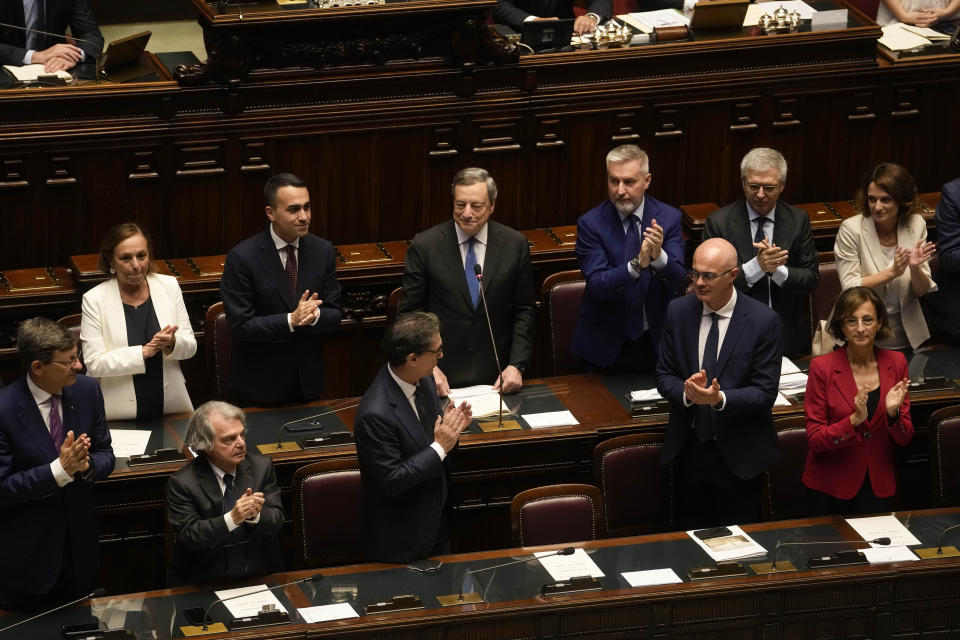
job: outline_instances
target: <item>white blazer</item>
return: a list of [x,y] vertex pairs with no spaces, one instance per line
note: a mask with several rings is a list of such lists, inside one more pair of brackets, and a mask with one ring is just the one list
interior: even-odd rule
[[[862,285],[863,276],[876,274],[889,266],[878,237],[873,219],[859,214],[844,220],[835,239],[834,250],[837,269],[843,290]],[[909,267],[898,278],[875,289],[882,299],[889,293],[894,294],[900,303],[901,320],[911,347],[915,349],[930,337],[919,299],[912,286],[910,272]],[[919,241],[926,241],[927,236],[926,223],[923,217],[913,213],[905,223],[897,225],[897,243],[899,247],[910,249]],[[929,263],[925,263],[920,267],[930,282],[930,291],[935,291],[938,285],[932,280]]]
[[[81,338],[83,359],[89,374],[98,379],[104,396],[106,419],[111,420],[136,418],[137,406],[132,375],[146,372],[141,345],[128,346],[126,323],[117,278],[112,278],[95,287],[82,296]],[[146,276],[155,312],[161,328],[168,325],[178,325],[175,346],[169,355],[164,354],[162,367],[164,402],[164,414],[192,411],[193,408],[178,361],[192,357],[196,353],[197,345],[179,286],[174,277],[151,273]]]

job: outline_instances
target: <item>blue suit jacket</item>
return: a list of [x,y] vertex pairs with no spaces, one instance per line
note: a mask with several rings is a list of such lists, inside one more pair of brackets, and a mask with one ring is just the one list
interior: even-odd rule
[[[371,560],[402,563],[426,557],[438,542],[442,526],[447,495],[446,469],[438,454],[432,449],[415,412],[384,365],[362,399],[353,426],[363,485],[364,519],[367,550]],[[440,415],[440,405],[432,375],[421,379],[419,383],[427,389],[426,411],[432,416]]]
[[[74,574],[80,582],[91,581],[98,571],[98,540],[93,481],[107,478],[113,470],[115,461],[105,417],[103,400],[97,381],[78,374],[75,384],[62,389],[64,435],[72,430],[75,435],[87,434],[92,442],[89,452],[93,471],[84,478],[79,476],[63,487],[58,487],[49,465],[59,455],[24,377],[0,391],[0,508],[3,512],[0,525],[0,585],[7,590],[22,594],[46,594],[53,588],[65,562],[72,562]],[[65,557],[64,544],[69,534],[70,546]]]
[[[586,278],[586,287],[580,307],[572,345],[572,354],[597,366],[606,367],[613,363],[625,339],[625,286],[633,282],[624,254],[625,235],[619,214],[610,200],[603,203],[578,219],[576,251],[580,268]],[[654,218],[664,230],[662,249],[668,256],[668,265],[658,272],[649,267],[640,274],[639,285],[643,293],[645,310],[655,351],[658,347],[667,305],[684,285],[686,274],[680,211],[646,195],[641,230],[649,226]]]
[[960,177],[943,185],[941,197],[935,213],[937,248],[937,256],[940,264],[933,276],[938,286],[938,290],[927,294],[922,300],[927,306],[927,320],[954,343],[960,341],[960,276]]
[[[87,0],[37,0],[40,13],[40,30],[55,33],[64,34],[68,25],[73,35],[89,42],[76,42],[77,46],[85,52],[87,61],[91,61],[102,53],[104,41]],[[20,30],[0,27],[0,64],[21,65],[26,54],[26,33]],[[0,22],[25,27],[25,20],[22,0],[6,0],[0,4]],[[65,39],[41,35],[37,50],[43,50],[56,44],[65,42]]]
[[[724,411],[708,410],[713,417],[718,448],[731,471],[742,480],[755,477],[779,459],[779,447],[771,412],[777,394],[781,363],[781,320],[773,310],[748,296],[739,293],[718,357],[718,382],[727,399]],[[692,294],[674,300],[669,306],[661,343],[656,375],[658,392],[669,400],[671,408],[666,439],[662,453],[661,464],[669,463],[679,454],[688,436],[697,410],[695,404],[687,408],[683,402],[684,381],[700,370],[698,340],[703,304]]]
[[[300,394],[308,400],[319,397],[323,389],[323,333],[337,329],[341,317],[340,288],[336,276],[336,254],[331,242],[311,234],[304,236],[299,243],[297,292],[296,299],[290,295],[285,273],[268,227],[260,233],[243,241],[231,250],[226,258],[221,284],[221,294],[233,342],[229,389],[231,394],[247,403],[273,405],[297,399],[295,381],[299,376]],[[293,312],[304,290],[317,293],[322,302],[319,319],[314,326],[300,327],[290,332],[286,314]]]

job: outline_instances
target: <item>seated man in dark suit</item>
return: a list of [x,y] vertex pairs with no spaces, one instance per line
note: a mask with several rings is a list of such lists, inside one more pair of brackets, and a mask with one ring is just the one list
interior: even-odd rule
[[[531,362],[535,321],[535,299],[528,241],[523,234],[490,219],[497,199],[497,185],[485,169],[467,167],[455,175],[451,189],[453,197],[453,218],[416,235],[406,255],[399,312],[429,311],[437,315],[441,324],[440,329],[448,354],[442,371],[438,366],[434,373],[441,396],[446,396],[451,388],[490,383],[508,393],[521,389],[523,372]],[[497,370],[475,267],[482,267],[482,284],[502,372]]]
[[811,337],[806,297],[815,290],[819,282],[819,259],[813,240],[809,217],[806,212],[778,200],[786,182],[787,162],[779,152],[768,148],[754,148],[743,157],[740,169],[744,198],[710,213],[704,224],[703,238],[722,237],[735,246],[741,267],[736,282],[738,290],[769,306],[780,315],[783,325],[783,354],[792,357],[807,355],[811,349]]
[[941,196],[935,214],[938,266],[933,276],[938,286],[938,290],[928,294],[921,299],[927,308],[927,320],[934,332],[934,339],[960,345],[960,177],[943,185]]
[[579,266],[587,282],[571,348],[586,370],[609,372],[650,372],[655,368],[659,338],[667,305],[685,285],[684,248],[680,211],[645,194],[651,180],[648,155],[635,145],[622,145],[610,151],[606,156],[608,199],[579,218],[577,228],[576,249]]
[[245,412],[228,403],[212,401],[199,406],[190,422],[185,438],[186,444],[198,453],[197,457],[170,477],[166,491],[168,518],[176,534],[174,557],[170,567],[170,580],[174,583],[197,583],[218,582],[263,575],[279,570],[281,562],[281,546],[277,536],[285,519],[271,458],[257,454],[248,455],[245,443]]
[[336,251],[329,241],[309,233],[311,218],[310,194],[304,182],[292,174],[283,173],[270,177],[264,189],[266,215],[270,223],[263,231],[241,242],[226,257],[220,289],[233,344],[228,393],[232,401],[242,406],[263,406],[311,401],[320,397],[324,387],[323,334],[337,329],[341,318],[340,288],[336,275]]
[[670,415],[661,464],[674,463],[679,525],[685,529],[760,521],[761,512],[761,473],[779,459],[779,446],[771,412],[778,390],[781,356],[781,320],[769,307],[737,291],[733,285],[738,275],[736,249],[724,239],[705,240],[694,253],[692,274],[695,294],[675,299],[668,307],[656,373],[658,391],[670,402]]
[[451,403],[442,411],[432,372],[444,350],[436,316],[430,313],[414,312],[402,316],[386,330],[382,344],[388,360],[364,395],[356,414],[354,430],[363,486],[363,505],[367,552],[371,560],[402,563],[450,552],[446,512],[448,481],[445,460],[470,422],[472,416],[470,405],[464,402],[457,408]]
[[20,27],[56,34],[64,34],[68,26],[77,44],[71,44],[68,39],[39,33],[29,33],[19,29],[0,26],[0,64],[18,65],[43,64],[46,72],[70,69],[80,62],[93,61],[102,53],[104,40],[87,0],[6,0],[0,4],[0,22]]
[[108,478],[114,467],[115,459],[105,418],[103,398],[96,380],[78,373],[83,367],[77,356],[76,338],[70,331],[45,317],[22,321],[18,330],[17,348],[25,376],[0,391],[0,503],[3,507],[0,530],[0,609],[28,607],[72,600],[89,592],[99,567],[99,555],[94,481]]
[[[522,31],[524,21],[549,19],[550,20],[574,18],[573,5],[572,0],[499,0],[493,11],[493,18],[496,23],[508,25],[517,31]],[[592,33],[600,23],[605,21],[611,17],[613,9],[612,0],[591,0],[587,13],[576,18],[574,25],[574,32],[578,34]]]

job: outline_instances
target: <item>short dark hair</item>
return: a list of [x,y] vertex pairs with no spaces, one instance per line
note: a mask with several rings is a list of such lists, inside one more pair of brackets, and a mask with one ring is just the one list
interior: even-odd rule
[[891,196],[898,205],[897,224],[903,224],[914,213],[919,212],[920,208],[915,181],[911,175],[903,166],[892,163],[881,163],[863,178],[861,188],[856,197],[856,207],[859,213],[868,218],[871,214],[870,208],[867,201],[869,185],[873,183]]
[[269,178],[264,187],[264,196],[265,204],[271,208],[275,208],[277,192],[282,188],[288,186],[299,188],[307,188],[306,183],[299,177],[291,173],[284,172],[276,174]]
[[883,340],[892,337],[893,333],[888,320],[884,303],[877,293],[871,288],[859,286],[842,291],[835,304],[828,328],[829,333],[838,340],[845,341],[843,330],[844,323],[858,307],[867,302],[873,303],[876,319],[879,324],[876,340]]
[[214,414],[220,414],[225,420],[238,420],[245,426],[244,433],[246,433],[246,415],[242,409],[226,402],[218,401],[208,401],[197,408],[188,425],[184,440],[189,447],[198,452],[204,452],[213,448],[215,436],[210,417]]
[[385,330],[382,345],[383,350],[390,364],[394,366],[400,366],[405,364],[407,356],[412,353],[418,355],[428,351],[435,337],[439,332],[439,321],[437,316],[433,313],[417,311],[403,314]]
[[66,351],[72,349],[77,343],[76,337],[69,329],[50,319],[41,317],[36,317],[22,321],[19,325],[17,335],[17,349],[23,372],[28,371],[34,360],[48,365],[52,360],[54,351]]
[[142,226],[134,222],[124,222],[110,228],[104,238],[101,245],[98,260],[98,266],[103,272],[108,273],[112,267],[115,250],[119,244],[136,235],[142,235],[146,241],[149,260],[146,273],[154,272],[153,257],[153,247],[149,236]]

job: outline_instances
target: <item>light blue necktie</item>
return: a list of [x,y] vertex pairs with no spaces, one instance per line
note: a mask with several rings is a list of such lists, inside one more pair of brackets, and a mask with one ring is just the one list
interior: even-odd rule
[[[42,0],[23,0],[24,16],[24,24],[27,29],[40,29],[39,18],[39,9],[38,2]],[[41,35],[27,31],[26,36],[26,50],[38,50]]]
[[479,282],[475,272],[475,268],[477,261],[474,249],[474,245],[476,241],[475,237],[470,237],[467,243],[467,249],[464,266],[465,275],[468,288],[474,308],[477,308],[479,298],[480,294],[479,289]]

